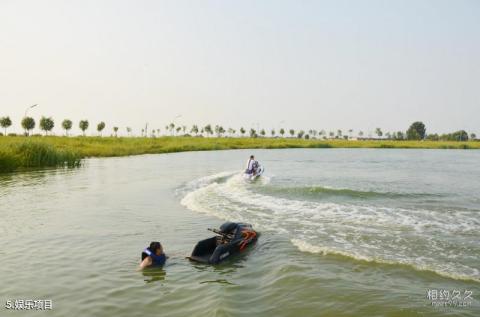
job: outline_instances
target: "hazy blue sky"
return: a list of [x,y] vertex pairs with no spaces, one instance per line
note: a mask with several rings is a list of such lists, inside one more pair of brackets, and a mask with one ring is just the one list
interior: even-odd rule
[[429,132],[444,132],[462,129],[480,134],[480,0],[427,1],[117,1],[40,1],[0,0],[0,116],[11,115],[17,133],[26,105],[39,103],[30,113],[35,118],[45,115],[55,117],[58,132],[63,118],[73,118],[77,133],[78,119],[87,118],[93,124],[104,119],[110,132],[112,125],[130,126],[138,131],[145,122],[161,129],[180,113],[179,124],[222,124],[226,127],[283,127],[374,131],[377,126],[386,131],[405,130],[413,120],[423,120]]

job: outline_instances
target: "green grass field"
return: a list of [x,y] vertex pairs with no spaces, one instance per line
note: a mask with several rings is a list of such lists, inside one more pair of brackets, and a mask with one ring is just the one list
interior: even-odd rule
[[307,140],[291,138],[207,138],[185,137],[135,138],[91,137],[57,137],[53,136],[45,137],[8,137],[2,136],[0,140],[0,172],[5,172],[28,168],[62,166],[78,166],[82,158],[91,157],[104,157],[176,152],[237,149],[249,149],[306,148],[413,148],[436,149],[480,149],[480,141],[461,142],[429,141],[386,141],[312,140]]

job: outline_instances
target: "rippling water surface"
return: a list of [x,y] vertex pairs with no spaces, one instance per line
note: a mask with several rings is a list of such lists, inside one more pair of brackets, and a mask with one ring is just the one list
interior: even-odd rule
[[[1,315],[96,316],[358,316],[480,316],[480,152],[448,150],[295,149],[291,150],[256,150],[255,154],[266,168],[265,176],[254,183],[245,182],[239,173],[251,151],[200,152],[87,160],[82,168],[70,170],[46,170],[0,176],[0,233],[2,244],[0,251]],[[206,228],[219,226],[225,220],[250,222],[262,233],[258,243],[243,255],[216,267],[194,264],[184,260],[197,241],[210,236]],[[160,240],[171,257],[163,269],[136,270],[141,250],[152,240]],[[467,307],[433,307],[427,296],[427,290],[472,291],[473,298]],[[51,299],[55,308],[47,312],[15,312],[3,310],[5,301],[16,299]]]

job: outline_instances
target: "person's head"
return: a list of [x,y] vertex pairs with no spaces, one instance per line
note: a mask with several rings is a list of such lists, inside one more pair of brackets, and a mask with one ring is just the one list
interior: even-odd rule
[[252,155],[251,154],[250,159],[254,159],[254,155]]
[[149,248],[151,252],[157,255],[161,255],[163,252],[163,248],[160,242],[151,242]]

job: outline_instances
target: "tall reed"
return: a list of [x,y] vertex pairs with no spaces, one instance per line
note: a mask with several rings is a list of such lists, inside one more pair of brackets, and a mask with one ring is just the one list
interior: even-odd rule
[[81,159],[81,155],[71,149],[64,149],[58,148],[51,144],[37,140],[22,140],[22,142],[9,144],[0,148],[0,171],[2,172],[11,171],[20,168],[50,167],[61,166],[74,167],[79,166]]

